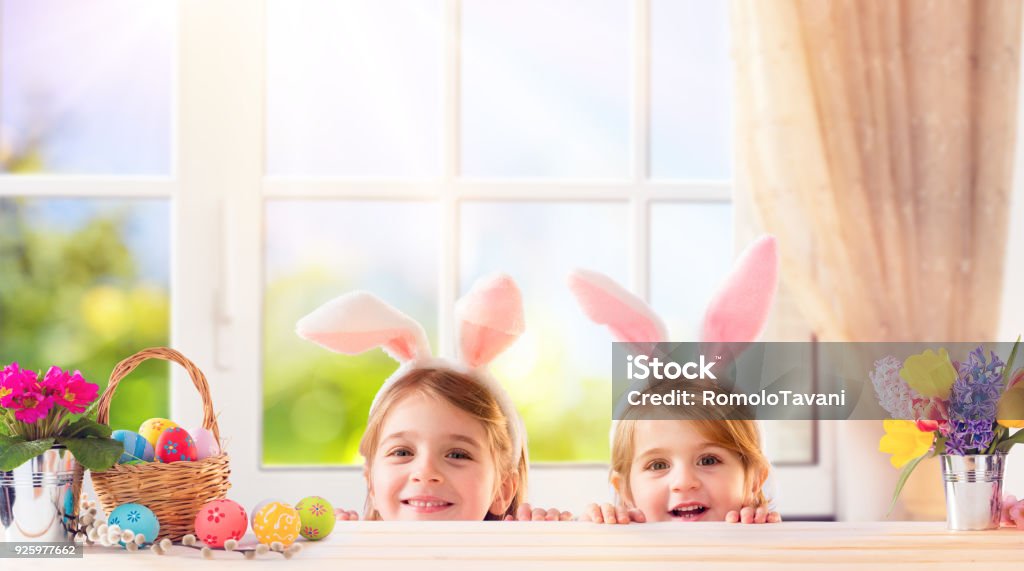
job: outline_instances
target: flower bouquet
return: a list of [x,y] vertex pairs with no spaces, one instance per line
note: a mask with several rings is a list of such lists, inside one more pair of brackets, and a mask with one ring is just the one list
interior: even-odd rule
[[34,371],[23,369],[15,362],[0,370],[0,471],[10,471],[54,447],[62,448],[71,452],[77,462],[92,470],[99,471],[109,469],[118,459],[123,451],[123,445],[110,437],[112,429],[92,419],[99,386],[86,381],[78,371],[70,373],[53,366],[42,377]]
[[[1024,368],[1012,370],[1020,341],[1019,337],[1005,363],[993,350],[986,355],[982,345],[971,351],[965,361],[953,361],[945,348],[913,355],[902,361],[890,355],[877,361],[870,377],[882,406],[895,420],[884,420],[885,435],[879,441],[879,450],[892,455],[889,462],[902,470],[889,507],[890,513],[911,472],[926,458],[941,454],[947,494],[947,514],[951,528],[962,529],[955,524],[951,494],[965,496],[961,483],[975,483],[975,477],[989,478],[1001,488],[1003,457],[1015,443],[1024,442],[1024,431],[1018,429],[1024,426]],[[993,508],[997,525],[999,509],[997,505]]]

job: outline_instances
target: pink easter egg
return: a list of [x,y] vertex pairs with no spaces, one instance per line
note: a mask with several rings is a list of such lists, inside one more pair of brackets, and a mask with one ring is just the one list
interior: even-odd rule
[[239,540],[244,536],[248,526],[248,517],[243,507],[238,503],[228,499],[212,500],[205,504],[196,515],[194,525],[196,538],[208,546],[215,548],[222,548],[225,542],[230,539]]
[[196,448],[198,461],[206,458],[216,456],[221,453],[220,447],[212,432],[199,426],[190,432],[194,440]]
[[194,441],[187,431],[179,427],[167,428],[162,432],[157,440],[155,455],[158,461],[165,463],[169,463],[179,461],[196,461],[196,449]]

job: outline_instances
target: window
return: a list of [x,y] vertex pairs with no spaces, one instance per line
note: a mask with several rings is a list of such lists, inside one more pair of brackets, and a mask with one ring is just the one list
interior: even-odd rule
[[[135,175],[168,175],[171,163],[171,91],[174,27],[172,6],[105,0],[84,4],[62,0],[0,2],[0,174],[0,326],[0,362],[18,361],[21,366],[44,371],[51,365],[81,370],[86,379],[104,386],[114,363],[142,347],[169,344],[170,186],[131,178]],[[135,430],[146,418],[168,415],[170,407],[166,369],[148,364],[121,385],[110,409],[112,426]]]
[[[269,0],[146,4],[107,0],[73,13],[70,0],[7,1],[2,4],[0,115],[7,134],[0,151],[7,174],[0,178],[0,216],[18,206],[38,236],[52,223],[72,231],[67,211],[114,223],[122,260],[84,282],[106,293],[113,283],[125,300],[137,289],[162,295],[163,310],[132,311],[120,345],[105,346],[92,377],[105,378],[115,362],[145,345],[171,344],[204,369],[232,463],[234,496],[248,504],[285,489],[329,496],[337,506],[357,507],[365,495],[356,449],[371,397],[396,364],[378,351],[355,358],[333,355],[294,336],[295,321],[333,296],[359,288],[373,291],[423,323],[434,349],[449,355],[454,345],[453,305],[477,277],[497,269],[511,274],[523,289],[529,332],[494,365],[523,412],[531,440],[533,502],[574,508],[607,495],[608,334],[579,313],[565,286],[565,274],[575,266],[600,270],[649,299],[679,340],[690,339],[701,308],[730,265],[734,246],[727,4],[692,0]],[[202,406],[182,371],[171,369],[170,391],[148,382],[154,415],[166,413],[184,426],[198,425]],[[32,68],[48,42],[59,42],[61,61],[82,57],[69,75]],[[94,315],[117,315],[114,295],[98,294]],[[16,350],[15,334],[0,328],[0,348]],[[49,99],[28,88],[60,80]],[[22,336],[20,348],[47,334],[41,326]],[[28,35],[23,23],[67,28]],[[20,240],[0,231],[0,248]],[[683,272],[688,264],[705,268],[699,274]]]

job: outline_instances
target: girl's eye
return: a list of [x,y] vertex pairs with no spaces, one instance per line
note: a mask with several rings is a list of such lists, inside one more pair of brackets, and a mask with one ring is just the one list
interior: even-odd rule
[[453,450],[448,453],[448,458],[458,459],[462,459],[467,460],[471,459],[469,453],[463,450]]
[[710,455],[706,455],[699,458],[698,465],[703,466],[709,466],[721,463],[721,461],[718,457]]
[[393,450],[388,454],[389,456],[404,457],[412,456],[412,452],[405,448],[400,448]]
[[669,468],[668,463],[662,460],[656,460],[649,463],[645,469],[655,471],[665,470]]

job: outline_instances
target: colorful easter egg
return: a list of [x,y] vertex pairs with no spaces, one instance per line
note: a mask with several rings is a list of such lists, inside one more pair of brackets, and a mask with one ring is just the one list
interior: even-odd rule
[[243,507],[235,501],[225,499],[211,501],[203,505],[197,514],[194,522],[195,536],[209,547],[221,548],[228,539],[240,540],[244,536],[248,526],[248,517]]
[[156,457],[160,462],[167,463],[179,461],[196,461],[196,450],[194,442],[191,436],[183,429],[179,427],[173,427],[165,430],[160,436],[157,441],[156,450]]
[[[135,533],[144,535],[146,545],[153,543],[159,534],[160,528],[159,521],[151,510],[146,506],[135,503],[128,503],[117,507],[111,513],[107,521],[108,525],[117,525],[123,530],[129,530]],[[124,542],[119,543],[124,546]]]
[[300,534],[308,540],[320,540],[329,535],[335,526],[335,519],[333,506],[324,498],[317,496],[310,496],[299,501],[295,508],[299,515],[301,524]]
[[291,505],[281,502],[271,502],[262,508],[255,516],[253,530],[260,543],[269,544],[279,542],[285,546],[291,545],[298,538],[301,524],[299,514]]
[[198,460],[202,460],[206,458],[216,456],[221,453],[220,447],[212,432],[202,427],[198,427],[190,431],[196,446]]
[[133,460],[153,461],[154,457],[154,449],[152,444],[140,434],[126,430],[115,430],[110,437],[122,443],[124,447],[124,451],[118,461],[118,463],[126,463]]
[[281,500],[274,498],[266,498],[257,503],[254,508],[250,512],[250,526],[254,526],[255,518],[256,514],[265,506],[271,503],[277,502],[285,503]]
[[142,436],[156,448],[158,438],[166,429],[179,426],[175,423],[167,419],[159,418],[151,418],[142,423],[138,432]]

